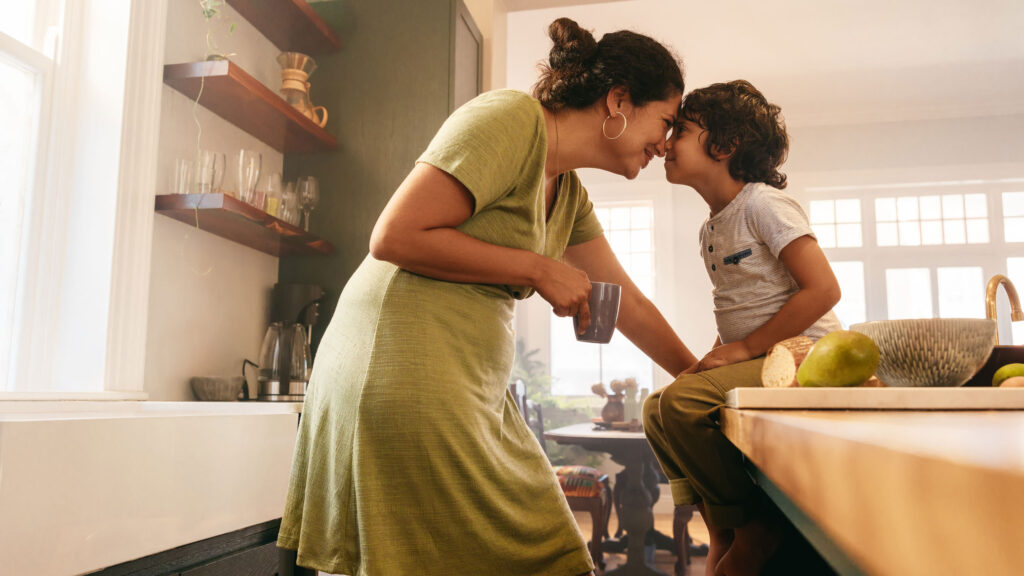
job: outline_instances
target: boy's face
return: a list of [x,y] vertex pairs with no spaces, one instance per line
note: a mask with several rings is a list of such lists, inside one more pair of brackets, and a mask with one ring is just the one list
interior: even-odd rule
[[717,162],[709,156],[704,145],[708,135],[707,131],[694,122],[680,118],[668,140],[665,161],[666,178],[671,183],[696,187],[708,177],[711,169],[718,166]]

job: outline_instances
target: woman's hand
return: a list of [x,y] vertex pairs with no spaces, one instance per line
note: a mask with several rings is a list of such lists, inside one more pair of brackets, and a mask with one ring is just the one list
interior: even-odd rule
[[558,261],[548,259],[534,287],[539,295],[550,303],[555,314],[560,317],[580,315],[578,330],[585,330],[589,324],[590,316],[588,303],[591,290],[591,284],[586,272]]
[[703,371],[748,360],[755,357],[743,340],[718,346],[713,349],[697,363],[698,371]]

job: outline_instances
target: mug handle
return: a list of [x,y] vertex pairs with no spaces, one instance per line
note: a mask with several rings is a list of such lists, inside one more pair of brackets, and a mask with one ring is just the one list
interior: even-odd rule
[[[312,108],[314,120],[320,127],[324,127],[327,121],[328,117],[328,112],[324,106],[316,106]],[[318,119],[316,118],[318,110],[322,113],[322,118]]]

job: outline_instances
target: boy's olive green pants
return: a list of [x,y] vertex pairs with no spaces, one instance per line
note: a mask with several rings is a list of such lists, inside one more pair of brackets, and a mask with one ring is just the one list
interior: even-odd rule
[[755,486],[744,468],[742,454],[720,431],[719,414],[729,390],[739,387],[760,387],[763,357],[698,373],[681,375],[671,384],[653,393],[646,399],[643,409],[644,431],[669,481],[674,502],[677,506],[703,502],[708,523],[717,528],[734,528],[748,522],[756,500]]

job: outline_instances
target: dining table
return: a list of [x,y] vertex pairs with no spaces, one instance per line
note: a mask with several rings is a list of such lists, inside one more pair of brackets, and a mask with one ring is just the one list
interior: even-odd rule
[[646,563],[644,551],[648,533],[654,530],[653,501],[649,487],[644,483],[652,467],[658,464],[642,430],[616,429],[607,429],[588,422],[561,427],[543,433],[546,439],[565,445],[577,445],[587,450],[609,454],[613,461],[624,467],[620,481],[626,486],[620,491],[620,504],[619,521],[628,536],[626,563],[604,573],[605,576],[667,576]]

